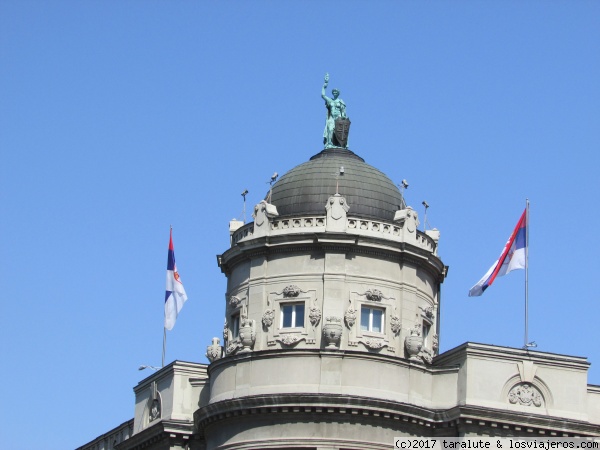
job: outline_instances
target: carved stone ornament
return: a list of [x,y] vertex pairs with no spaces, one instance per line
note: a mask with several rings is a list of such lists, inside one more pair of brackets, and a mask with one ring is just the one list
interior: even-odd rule
[[265,327],[268,328],[273,324],[275,313],[274,315],[274,310],[270,309],[267,309],[264,313],[262,317],[262,322]]
[[323,325],[323,336],[327,344],[327,348],[332,349],[337,349],[339,345],[341,340],[342,330],[341,319],[337,317],[327,317],[326,320],[327,323]]
[[438,334],[434,334],[432,338],[432,348],[436,353],[439,349],[439,338]]
[[224,343],[226,343],[228,339],[229,334],[229,330],[228,325],[226,317],[224,321],[223,333],[223,337]]
[[231,307],[235,308],[241,303],[241,299],[235,296],[231,296],[230,299],[229,303]]
[[220,344],[220,339],[216,337],[215,336],[212,340],[212,344],[207,347],[206,356],[207,358],[211,363],[216,360],[221,358],[222,354],[222,348]]
[[390,326],[393,333],[397,335],[401,330],[401,321],[400,317],[394,314],[393,314],[390,319]]
[[432,364],[433,356],[432,352],[428,348],[422,347],[421,350],[418,355],[422,360],[428,364]]
[[292,334],[288,334],[281,336],[283,337],[276,339],[279,341],[283,344],[287,346],[291,346],[296,344],[302,340],[304,339],[304,337],[300,337],[296,335]]
[[423,346],[423,339],[421,335],[421,324],[416,324],[410,331],[410,335],[405,338],[405,347],[410,359],[414,361],[421,361],[421,358],[418,356]]
[[420,306],[419,307],[423,312],[427,318],[432,319],[433,319],[434,315],[434,308],[431,306],[424,308]]
[[524,406],[532,406],[539,407],[542,405],[543,399],[541,395],[535,387],[528,383],[523,383],[515,386],[511,389],[508,395],[508,399],[511,404],[518,404]]
[[353,327],[356,321],[357,317],[357,310],[349,306],[345,313],[344,318],[347,327],[350,329]]
[[149,421],[151,422],[161,418],[161,406],[159,398],[154,398],[156,399],[153,399],[151,404],[149,416]]
[[346,199],[337,194],[331,197],[330,197],[326,205],[326,209],[329,213],[332,219],[337,220],[341,219],[345,216],[349,209],[349,205],[347,204]]
[[374,349],[379,349],[387,345],[382,339],[373,339],[369,338],[365,340],[360,341],[369,348]]
[[322,316],[321,310],[316,306],[311,306],[313,307],[310,307],[309,315],[309,319],[313,327],[316,327],[320,321]]
[[301,290],[297,285],[287,285],[283,290],[283,296],[288,298],[291,297],[296,297],[300,294]]
[[229,355],[236,353],[239,349],[243,348],[243,346],[240,341],[237,339],[228,344],[226,349],[226,353]]
[[368,300],[375,301],[381,301],[382,298],[384,298],[383,294],[380,290],[376,289],[370,289],[365,292],[365,296],[366,296]]

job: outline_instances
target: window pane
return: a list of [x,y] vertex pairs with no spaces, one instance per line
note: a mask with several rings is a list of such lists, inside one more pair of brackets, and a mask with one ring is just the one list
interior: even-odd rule
[[292,305],[287,305],[282,307],[282,326],[283,328],[287,328],[292,327]]
[[294,326],[297,327],[304,327],[304,312],[305,308],[304,304],[297,304],[299,305],[295,305],[295,321]]
[[371,331],[380,333],[384,330],[382,330],[383,326],[383,310],[373,309],[372,312],[373,317],[372,324],[372,329]]
[[236,314],[236,315],[232,317],[232,328],[231,333],[232,331],[232,336],[234,339],[238,337],[239,335],[239,320],[240,318],[239,314]]
[[362,306],[361,311],[361,330],[366,331],[370,331],[369,328],[369,318],[371,310],[368,308],[364,306]]

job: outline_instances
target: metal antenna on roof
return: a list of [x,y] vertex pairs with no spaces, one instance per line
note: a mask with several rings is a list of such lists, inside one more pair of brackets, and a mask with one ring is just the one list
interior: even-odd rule
[[270,186],[269,194],[267,203],[271,203],[272,189],[272,187],[278,177],[278,173],[276,172],[274,172],[269,182]]
[[401,205],[401,208],[406,208],[407,206],[404,196],[404,190],[408,188],[410,186],[409,185],[406,179],[403,179],[399,185],[398,186],[400,189],[401,196],[403,205]]
[[425,211],[423,225],[423,231],[426,231],[427,225],[427,211],[429,207],[428,203],[424,200],[421,204],[425,207]]
[[241,194],[243,198],[243,210],[242,214],[243,218],[243,222],[246,223],[246,196],[249,192],[248,189],[245,189]]

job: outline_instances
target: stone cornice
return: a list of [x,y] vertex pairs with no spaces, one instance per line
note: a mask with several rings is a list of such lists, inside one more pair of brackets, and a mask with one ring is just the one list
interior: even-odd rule
[[480,358],[509,361],[521,361],[526,360],[545,365],[556,366],[585,371],[587,370],[590,364],[585,357],[571,356],[530,350],[476,343],[471,342],[467,342],[459,346],[445,352],[435,358],[434,365],[458,364],[468,357]]
[[158,421],[153,425],[134,435],[116,446],[116,450],[139,450],[147,448],[155,444],[160,442],[173,440],[177,442],[184,442],[190,440],[195,431],[194,423],[189,421],[173,420],[165,420]]
[[[408,262],[416,265],[426,270],[437,280],[442,282],[446,271],[443,262],[431,252],[416,245],[400,241],[385,239],[370,235],[363,236],[351,233],[318,232],[318,233],[287,234],[275,236],[263,236],[259,238],[250,238],[235,245],[222,254],[217,256],[219,266],[224,273],[229,274],[234,267],[244,261],[263,255],[304,252],[311,253],[317,252],[321,253],[332,252],[366,254],[381,258],[399,262]],[[430,237],[422,234],[424,238],[431,239]]]
[[397,365],[397,366],[432,374],[455,373],[459,370],[458,366],[451,366],[437,367],[434,365],[426,365],[415,362],[408,359],[392,355],[354,350],[339,350],[334,352],[321,349],[302,349],[295,348],[291,349],[284,349],[264,350],[226,356],[220,359],[216,360],[208,366],[208,374],[210,378],[215,370],[220,370],[225,366],[239,363],[248,360],[252,361],[275,358],[276,359],[293,356],[295,358],[305,357],[309,356],[366,360],[374,362],[380,362]]
[[398,402],[349,395],[289,394],[277,394],[244,397],[214,403],[200,408],[194,415],[194,420],[200,431],[213,422],[251,415],[291,414],[300,418],[309,414],[312,421],[347,421],[353,416],[362,421],[374,419],[380,423],[387,420],[404,422],[422,428],[421,436],[451,436],[462,428],[475,427],[479,433],[485,428],[513,435],[552,436],[600,436],[600,427],[586,422],[548,417],[503,410],[470,406],[458,406],[445,410],[435,410]]
[[206,369],[207,369],[207,364],[195,363],[176,360],[150,375],[138,383],[134,388],[134,392],[137,393],[145,389],[153,382],[177,375],[182,375],[189,376],[196,379],[208,377]]

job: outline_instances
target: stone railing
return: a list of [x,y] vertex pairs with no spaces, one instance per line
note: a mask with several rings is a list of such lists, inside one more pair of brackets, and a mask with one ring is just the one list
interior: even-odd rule
[[250,222],[241,227],[232,234],[231,239],[231,247],[235,246],[239,241],[250,236],[252,236],[254,228],[254,222]]
[[[348,217],[346,220],[346,233],[354,235],[374,237],[397,242],[403,242],[407,241],[405,236],[402,224],[379,221],[367,219]],[[306,233],[325,232],[327,216],[308,216],[306,217],[276,218],[271,220],[269,228],[269,234],[273,236],[281,235],[291,233]],[[436,242],[429,236],[423,232],[417,230],[411,240],[419,247],[430,252],[434,252],[436,248]],[[231,243],[232,247],[236,245],[239,241],[253,237],[254,223],[251,222],[236,230],[232,236]]]

